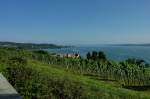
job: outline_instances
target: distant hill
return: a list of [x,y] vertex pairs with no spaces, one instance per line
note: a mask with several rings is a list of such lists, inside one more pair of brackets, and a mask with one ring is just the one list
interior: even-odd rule
[[68,47],[66,46],[52,44],[40,43],[42,44],[28,43],[23,43],[9,42],[0,42],[0,47],[6,47],[17,48],[30,49],[41,49],[54,48],[59,48]]
[[148,44],[117,44],[115,45],[122,46],[150,46],[150,43],[146,43]]

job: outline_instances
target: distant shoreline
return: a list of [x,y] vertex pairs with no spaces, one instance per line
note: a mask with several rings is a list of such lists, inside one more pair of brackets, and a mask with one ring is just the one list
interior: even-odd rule
[[38,43],[40,44],[36,43],[24,43],[10,42],[2,42],[1,40],[0,45],[0,47],[4,47],[13,48],[28,49],[43,49],[56,48],[65,48],[70,46],[57,45],[55,44],[43,43]]
[[150,44],[114,44],[112,45],[121,46],[141,46],[150,47]]

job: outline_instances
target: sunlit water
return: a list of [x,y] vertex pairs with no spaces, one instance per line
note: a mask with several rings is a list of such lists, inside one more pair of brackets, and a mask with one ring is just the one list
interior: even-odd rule
[[143,59],[147,62],[150,63],[150,47],[138,46],[122,46],[106,45],[101,45],[97,46],[81,46],[68,48],[54,49],[46,49],[50,52],[58,53],[61,54],[65,54],[69,53],[70,54],[79,53],[81,56],[85,58],[87,53],[88,52],[97,51],[101,51],[105,52],[105,55],[106,53],[108,59],[117,61],[121,61],[126,59],[129,58],[134,58]]

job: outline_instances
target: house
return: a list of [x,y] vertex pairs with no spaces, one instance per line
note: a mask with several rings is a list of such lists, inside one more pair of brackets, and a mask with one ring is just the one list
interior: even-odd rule
[[80,58],[80,55],[76,53],[77,54],[66,54],[62,57],[69,58]]

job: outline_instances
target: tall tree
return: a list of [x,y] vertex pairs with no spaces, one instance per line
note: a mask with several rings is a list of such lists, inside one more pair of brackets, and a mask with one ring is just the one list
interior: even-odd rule
[[91,59],[91,55],[89,51],[86,56],[88,60]]
[[93,60],[97,60],[98,53],[95,51],[93,51],[92,54],[92,58]]
[[105,56],[104,52],[100,51],[98,53],[98,60],[106,60],[106,54]]

